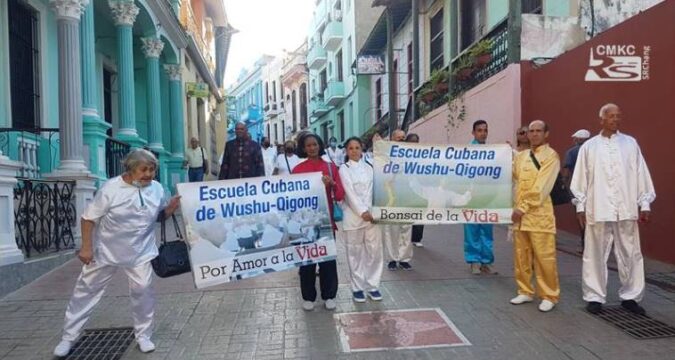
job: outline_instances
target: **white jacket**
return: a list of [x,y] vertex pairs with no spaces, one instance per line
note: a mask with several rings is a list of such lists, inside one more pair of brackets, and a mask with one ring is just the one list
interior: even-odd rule
[[357,162],[350,160],[341,166],[339,170],[341,179],[345,192],[345,200],[343,206],[344,217],[343,218],[343,230],[355,230],[363,228],[371,224],[361,218],[361,214],[371,209],[373,198],[373,167],[363,160]]

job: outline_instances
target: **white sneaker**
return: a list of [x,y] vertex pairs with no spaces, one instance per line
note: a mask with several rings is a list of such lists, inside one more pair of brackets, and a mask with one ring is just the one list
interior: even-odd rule
[[413,242],[413,245],[416,247],[420,248],[424,248],[424,247],[423,243],[419,242]]
[[329,299],[325,301],[325,308],[328,310],[332,310],[336,309],[336,303],[334,299]]
[[149,338],[145,337],[142,337],[137,339],[137,341],[139,348],[142,353],[147,353],[151,352],[155,350],[155,346],[154,344]]
[[544,312],[548,312],[552,310],[554,307],[555,305],[556,304],[548,300],[542,300],[538,308],[540,311]]
[[58,357],[63,357],[67,356],[70,352],[71,348],[73,344],[73,341],[63,340],[61,340],[59,344],[55,347],[53,354]]
[[312,311],[314,308],[314,302],[308,301],[304,301],[302,305],[302,308],[306,311]]
[[519,305],[524,303],[528,303],[533,301],[533,297],[526,295],[518,295],[510,300],[510,303],[514,305]]

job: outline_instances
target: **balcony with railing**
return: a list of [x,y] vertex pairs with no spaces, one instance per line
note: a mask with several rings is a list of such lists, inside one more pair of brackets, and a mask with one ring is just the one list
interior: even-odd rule
[[309,103],[309,110],[310,116],[317,118],[318,117],[322,116],[328,112],[329,108],[323,100],[324,99],[317,98],[312,100]]
[[324,96],[325,102],[329,105],[334,106],[338,104],[345,99],[345,95],[344,84],[342,81],[329,81],[324,92]]
[[417,106],[414,119],[417,119],[436,109],[465,92],[473,88],[506,68],[508,64],[508,20],[504,19],[482,38],[467,48],[451,61],[450,68],[441,69],[434,72],[428,81],[415,91]]
[[59,158],[59,128],[34,128],[28,129],[0,128],[0,152],[12,160],[19,162],[20,168],[17,175],[22,178],[36,179],[41,178],[43,174],[49,173],[57,167]]
[[325,66],[327,61],[327,53],[325,49],[321,46],[315,43],[310,49],[307,56],[307,64],[310,69],[314,70],[318,70]]
[[210,30],[203,34],[202,29],[205,24],[199,24],[189,1],[183,1],[180,10],[179,21],[184,30],[191,36],[210,70],[215,72],[215,58],[210,45],[212,41],[212,37],[210,34]]
[[327,25],[323,32],[322,39],[322,45],[325,50],[330,51],[335,51],[341,46],[343,35],[343,24],[341,20],[333,19]]

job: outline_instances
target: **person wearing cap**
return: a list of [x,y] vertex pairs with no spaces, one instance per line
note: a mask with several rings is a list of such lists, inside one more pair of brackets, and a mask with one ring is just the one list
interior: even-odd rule
[[[573,140],[574,144],[571,148],[566,151],[564,162],[560,172],[565,183],[569,186],[574,171],[580,147],[590,138],[590,131],[583,129],[578,130],[571,136]],[[585,226],[579,223],[581,242],[581,250],[582,254],[585,246]]]

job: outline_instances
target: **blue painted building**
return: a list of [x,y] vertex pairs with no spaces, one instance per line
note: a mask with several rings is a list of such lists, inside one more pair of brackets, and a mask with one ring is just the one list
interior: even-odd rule
[[263,55],[254,65],[252,69],[243,71],[237,80],[237,82],[230,87],[228,94],[235,104],[235,112],[228,115],[229,119],[228,135],[230,139],[234,139],[234,128],[237,122],[245,122],[252,140],[259,142],[264,135],[263,89],[262,68],[275,58],[268,55]]

